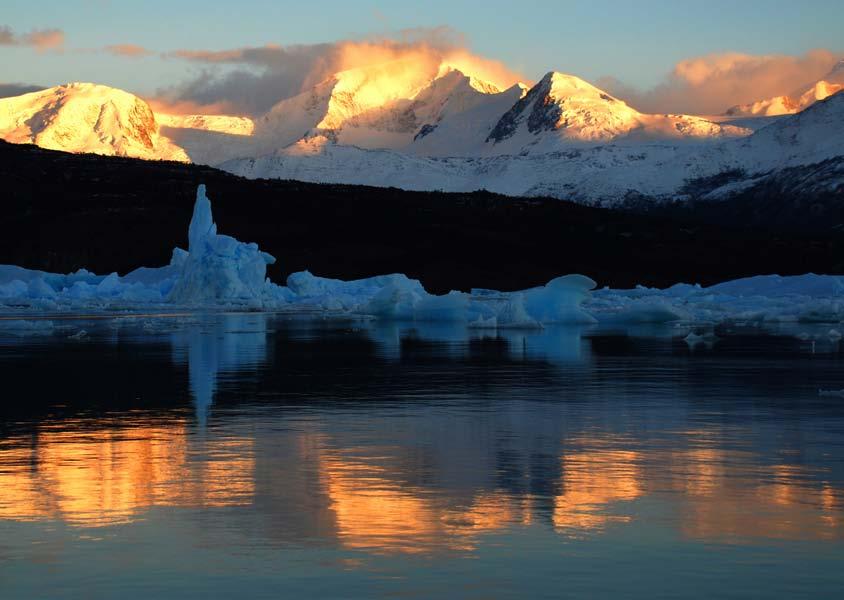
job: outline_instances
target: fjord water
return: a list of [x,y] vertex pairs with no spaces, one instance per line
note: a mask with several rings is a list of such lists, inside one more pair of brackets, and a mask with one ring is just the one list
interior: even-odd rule
[[844,398],[818,395],[818,389],[844,389],[844,357],[835,338],[737,330],[690,346],[676,327],[604,330],[553,327],[537,332],[467,330],[464,326],[287,320],[267,314],[206,315],[0,322],[0,598],[418,597],[503,598],[550,597],[835,597],[844,585]]

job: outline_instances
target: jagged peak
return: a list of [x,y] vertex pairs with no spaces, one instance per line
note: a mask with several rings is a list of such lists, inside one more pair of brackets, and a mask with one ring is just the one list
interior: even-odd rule
[[573,96],[585,94],[606,94],[598,88],[584,80],[576,76],[554,71],[545,74],[538,85],[547,89],[550,94],[556,97],[560,97]]
[[446,62],[440,65],[435,81],[440,79],[449,78],[460,78],[465,81],[468,86],[478,92],[486,94],[494,94],[501,93],[501,88],[489,82],[484,80]]

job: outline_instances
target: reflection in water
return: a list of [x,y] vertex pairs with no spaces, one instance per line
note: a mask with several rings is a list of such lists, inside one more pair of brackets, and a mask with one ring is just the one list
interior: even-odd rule
[[266,360],[267,315],[262,313],[205,315],[194,326],[172,333],[174,363],[185,363],[185,356],[189,368],[190,388],[195,404],[197,420],[204,426],[216,391],[218,378],[221,373],[231,374],[255,368]]
[[614,503],[629,502],[643,495],[644,476],[639,466],[641,459],[639,452],[599,447],[613,440],[592,440],[593,450],[567,453],[563,456],[561,493],[554,498],[553,523],[558,530],[572,534],[601,529],[611,522],[627,522],[631,517],[614,515],[611,510]]
[[530,506],[528,500],[515,498],[499,490],[477,491],[465,503],[455,504],[460,500],[435,494],[430,490],[402,485],[396,475],[385,468],[357,458],[332,456],[319,460],[319,468],[336,522],[336,537],[347,548],[365,549],[381,553],[426,553],[447,550],[473,550],[478,535],[508,528],[518,523],[526,524],[530,523]]
[[713,448],[692,450],[673,454],[666,462],[672,465],[673,488],[684,493],[683,501],[678,503],[682,534],[691,538],[712,541],[722,540],[738,543],[743,540],[765,538],[797,540],[806,539],[844,539],[844,505],[841,488],[835,489],[821,476],[820,481],[802,466],[777,464],[761,466],[756,463],[758,457],[746,452],[729,451]]
[[[87,406],[107,406],[115,381],[90,382],[78,412],[37,414],[0,437],[0,528],[14,548],[14,532],[3,525],[61,523],[75,529],[137,527],[142,523],[200,523],[225,532],[223,547],[245,543],[252,552],[280,545],[343,550],[344,569],[362,567],[362,559],[484,555],[492,541],[547,535],[571,545],[618,539],[635,530],[637,538],[753,546],[769,542],[840,543],[844,540],[844,477],[835,450],[840,450],[844,405],[802,400],[798,389],[770,388],[769,380],[782,365],[670,358],[671,339],[649,356],[625,341],[615,345],[572,329],[497,334],[420,326],[353,324],[324,329],[311,325],[291,327],[260,314],[208,315],[175,331],[112,333],[97,355],[129,342],[133,351],[118,359],[153,374],[172,367],[185,372],[195,417],[185,410],[185,390],[159,389],[163,404],[88,410]],[[820,379],[841,368],[835,357],[807,363]],[[34,362],[49,344],[40,343],[19,350]],[[156,364],[153,349],[165,339],[167,365]]]
[[254,491],[254,464],[253,439],[206,440],[190,435],[182,422],[162,427],[123,427],[93,431],[67,432],[44,431],[37,434],[31,447],[2,450],[0,517],[27,521],[40,519],[61,520],[72,526],[95,527],[130,522],[142,511],[155,506],[210,507],[247,505]]

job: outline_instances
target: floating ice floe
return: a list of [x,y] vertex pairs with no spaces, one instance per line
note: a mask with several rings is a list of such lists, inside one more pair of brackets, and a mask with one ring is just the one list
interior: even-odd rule
[[[88,311],[193,310],[232,310],[281,311],[365,317],[397,321],[432,321],[465,323],[469,328],[536,329],[551,324],[641,324],[677,322],[718,324],[729,321],[766,324],[787,322],[834,323],[844,322],[844,277],[811,274],[789,277],[769,275],[740,279],[704,288],[698,285],[678,284],[664,290],[639,286],[628,290],[596,289],[595,281],[582,275],[567,275],[553,279],[546,285],[510,293],[483,289],[437,295],[429,294],[420,282],[398,273],[351,281],[321,278],[306,271],[290,274],[284,287],[267,279],[267,267],[277,259],[252,244],[218,233],[204,185],[199,186],[190,226],[188,250],[174,248],[170,264],[158,268],[141,267],[125,275],[97,275],[84,269],[68,274],[55,274],[8,265],[0,266],[0,313]],[[840,339],[841,334],[832,329],[829,339]],[[686,341],[699,342],[695,334]]]

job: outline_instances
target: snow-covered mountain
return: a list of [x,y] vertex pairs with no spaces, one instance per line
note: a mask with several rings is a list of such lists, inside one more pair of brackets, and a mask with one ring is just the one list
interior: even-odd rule
[[[77,152],[94,152],[215,164],[236,158],[257,157],[307,143],[310,138],[323,137],[335,144],[373,150],[393,150],[419,157],[480,156],[558,151],[576,145],[623,141],[684,140],[706,141],[751,133],[743,128],[686,115],[645,115],[577,77],[551,72],[532,88],[519,84],[505,90],[446,64],[432,65],[405,59],[341,71],[294,97],[283,99],[265,114],[252,119],[244,116],[155,114],[144,100],[117,89],[89,84],[70,84],[2,101],[1,136],[8,141],[35,143],[47,147]],[[100,119],[100,113],[112,115],[109,120]],[[41,114],[32,121],[35,110]],[[42,122],[53,124],[44,129]]]
[[844,60],[840,60],[827,75],[809,87],[790,95],[783,95],[761,100],[751,103],[734,106],[727,110],[725,114],[729,116],[773,116],[794,114],[803,110],[818,101],[826,98],[844,89]]
[[481,143],[501,114],[522,96],[523,88],[517,85],[503,92],[493,85],[444,65],[434,73],[421,73],[405,60],[377,66],[343,71],[306,92],[278,103],[262,118],[256,122],[260,148],[276,150],[310,137],[323,136],[338,144],[370,149],[390,149],[435,155],[471,152],[476,148],[464,144],[467,140],[474,145]]
[[[146,101],[120,90],[91,84],[71,84],[0,101],[0,138],[74,152],[92,152],[155,159],[185,160],[219,167],[251,178],[285,178],[319,182],[356,183],[424,190],[472,191],[479,188],[512,195],[545,195],[591,203],[616,204],[638,199],[660,200],[699,197],[723,198],[758,184],[778,171],[844,157],[844,93],[807,103],[807,109],[793,116],[720,118],[643,113],[576,76],[550,72],[530,88],[520,84],[504,90],[449,65],[423,65],[402,60],[338,72],[296,96],[282,100],[264,115],[253,116],[155,114]],[[843,64],[812,89],[818,98],[844,79]],[[812,190],[836,185],[838,168],[818,170]]]
[[[319,182],[353,183],[421,190],[468,191],[483,189],[510,195],[529,196],[545,195],[596,204],[612,205],[642,199],[661,200],[700,197],[721,198],[764,182],[782,170],[834,160],[844,163],[844,92],[815,104],[801,113],[780,119],[744,138],[725,138],[710,144],[678,144],[669,142],[586,144],[549,152],[523,152],[517,155],[438,158],[411,156],[396,151],[370,150],[338,145],[325,138],[310,138],[268,156],[228,161],[221,168],[246,177],[296,179]],[[844,176],[837,170],[826,170],[823,181],[812,180],[813,189],[844,189]]]
[[182,148],[160,134],[154,113],[148,104],[136,96],[114,88],[88,83],[72,83],[14,97],[0,99],[0,137],[12,143],[32,143],[48,149],[154,159],[189,161],[188,157]]
[[499,120],[487,139],[495,153],[544,152],[558,150],[574,142],[597,143],[626,140],[639,142],[657,140],[712,139],[749,135],[749,131],[734,126],[717,124],[702,118],[684,115],[650,115],[642,114],[625,103],[579,78],[555,72],[547,74]]

